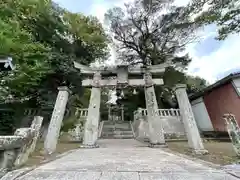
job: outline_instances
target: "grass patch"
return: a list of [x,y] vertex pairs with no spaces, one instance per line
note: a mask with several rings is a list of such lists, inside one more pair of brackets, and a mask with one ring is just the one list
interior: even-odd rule
[[195,155],[190,152],[188,146],[187,142],[186,141],[184,142],[168,142],[168,148],[174,151],[187,155],[194,157],[196,157],[203,160],[211,162],[215,164],[224,165],[231,164],[239,161],[239,157],[237,157],[232,145],[230,142],[222,142],[212,141],[204,142],[204,148],[208,150],[209,154],[205,155]]
[[[25,167],[27,167],[36,165],[40,165],[42,161],[46,160],[45,159],[44,154],[44,143],[42,142],[38,142],[34,153],[30,156],[26,164],[25,163]],[[71,150],[79,148],[80,143],[72,143],[62,142],[60,141],[57,145],[56,150],[56,154],[61,154]]]

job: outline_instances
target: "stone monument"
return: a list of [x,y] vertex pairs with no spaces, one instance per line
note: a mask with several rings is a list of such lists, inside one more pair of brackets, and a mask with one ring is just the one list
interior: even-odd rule
[[49,155],[55,152],[60,132],[62,121],[64,117],[66,107],[70,92],[70,90],[65,86],[57,88],[59,91],[55,105],[52,115],[48,130],[44,143],[44,150],[46,155]]

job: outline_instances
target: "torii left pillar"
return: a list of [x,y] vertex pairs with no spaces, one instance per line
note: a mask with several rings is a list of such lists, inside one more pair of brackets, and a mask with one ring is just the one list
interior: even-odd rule
[[101,73],[99,72],[97,72],[94,74],[92,87],[90,100],[89,103],[88,114],[87,119],[85,123],[84,133],[83,144],[79,147],[84,148],[97,148],[98,146],[96,143],[96,142],[98,138],[98,128],[100,116],[100,110],[101,92],[101,88],[100,84],[101,78]]

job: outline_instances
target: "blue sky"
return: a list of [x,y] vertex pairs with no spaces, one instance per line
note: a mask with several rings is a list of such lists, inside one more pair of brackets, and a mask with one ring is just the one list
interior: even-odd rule
[[[191,44],[187,47],[187,51],[193,59],[188,69],[188,73],[192,75],[196,75],[204,78],[212,83],[226,75],[233,69],[235,70],[233,71],[240,70],[240,54],[239,50],[240,44],[240,35],[232,35],[227,39],[223,41],[218,41],[213,38],[216,36],[216,26],[212,25],[207,27],[199,33],[202,39],[198,42]],[[104,14],[107,10],[115,5],[119,6],[123,6],[124,2],[134,1],[132,0],[53,0],[61,6],[73,12],[79,12],[83,13],[87,15],[93,15],[98,17],[101,22],[103,21]],[[190,0],[176,0],[176,3],[181,5],[185,4]]]
[[56,2],[63,7],[73,12],[81,12],[86,14],[90,14],[91,8],[96,2],[96,0],[55,0],[55,2]]

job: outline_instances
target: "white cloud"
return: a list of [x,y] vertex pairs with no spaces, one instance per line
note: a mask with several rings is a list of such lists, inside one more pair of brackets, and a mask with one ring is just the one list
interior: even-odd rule
[[[240,43],[240,36],[238,35],[231,35],[230,37],[223,42],[222,43],[221,47],[216,51],[206,56],[200,57],[198,57],[194,54],[196,54],[196,50],[193,49],[193,47],[189,47],[189,52],[193,59],[194,60],[190,63],[189,70],[189,74],[196,75],[202,77],[212,83],[216,81],[219,74],[233,68],[240,67],[240,55],[239,51]],[[193,72],[195,68],[199,70],[197,72]]]
[[103,4],[94,4],[91,9],[91,11],[90,11],[92,15],[96,16],[100,21],[102,24],[104,21],[104,15],[106,11],[107,11],[109,7],[104,6]]
[[[124,3],[129,3],[135,1],[133,0],[117,0],[117,1],[105,2],[95,2],[92,6],[90,13],[98,18],[99,20],[103,25],[104,28],[104,14],[108,11],[107,10],[115,6],[123,7],[124,5]],[[111,44],[109,44],[110,53],[111,57],[107,60],[106,61],[105,63],[109,65],[112,65],[116,63],[116,52],[114,46],[113,48]],[[106,31],[107,29],[107,27],[105,27]]]
[[102,24],[104,21],[104,15],[107,11],[109,9],[115,6],[123,7],[125,2],[126,3],[132,2],[135,0],[117,0],[117,1],[99,2],[95,2],[92,7],[90,13],[91,11],[91,14],[97,17],[100,21]]
[[175,2],[175,5],[179,6],[183,6],[187,5],[190,1],[191,0],[175,0],[174,4]]

